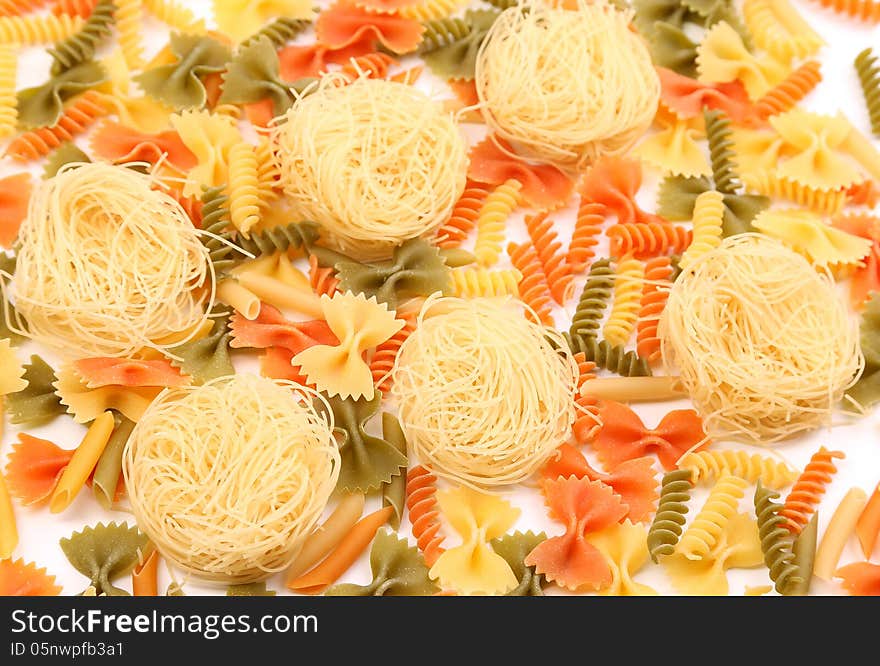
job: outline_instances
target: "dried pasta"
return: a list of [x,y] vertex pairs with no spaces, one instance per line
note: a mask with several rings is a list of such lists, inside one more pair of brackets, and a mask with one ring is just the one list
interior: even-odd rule
[[818,451],[814,453],[809,462],[800,475],[786,498],[780,514],[786,521],[785,525],[793,534],[797,535],[804,529],[826,489],[837,470],[833,459],[842,459],[846,456],[841,451],[830,451],[821,446]]
[[877,59],[872,50],[868,48],[860,52],[857,56],[854,63],[863,93],[870,120],[872,131],[875,135],[880,135],[880,66],[878,66]]
[[693,474],[693,482],[697,484],[719,478],[723,474],[730,474],[754,483],[760,482],[766,489],[777,490],[794,483],[798,476],[798,471],[782,461],[777,461],[757,453],[750,454],[745,450],[724,449],[686,453],[678,462],[679,469],[688,469]]

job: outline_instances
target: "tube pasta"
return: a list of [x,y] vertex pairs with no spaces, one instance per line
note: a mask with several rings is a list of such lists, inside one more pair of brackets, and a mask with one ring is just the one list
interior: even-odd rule
[[843,548],[855,529],[858,519],[866,504],[867,497],[864,491],[859,488],[851,488],[841,501],[830,520],[816,553],[813,570],[814,575],[825,581],[830,581],[834,576]]
[[291,564],[286,574],[288,584],[295,580],[327,556],[354,527],[362,515],[365,503],[365,495],[357,493],[347,495],[339,502],[331,515],[308,537],[296,558]]
[[114,425],[114,420],[111,412],[105,411],[93,421],[86,434],[61,476],[50,499],[49,505],[51,513],[58,513],[67,508],[74,499],[97,464],[111,436]]

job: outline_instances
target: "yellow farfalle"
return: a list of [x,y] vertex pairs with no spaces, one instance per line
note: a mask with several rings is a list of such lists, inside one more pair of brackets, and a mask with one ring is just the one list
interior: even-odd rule
[[239,132],[230,118],[226,116],[215,115],[203,110],[193,110],[171,115],[170,120],[173,127],[179,134],[183,143],[195,155],[198,165],[191,170],[183,191],[186,196],[201,195],[202,186],[214,187],[224,184],[228,181],[229,160],[229,151],[242,140]]
[[302,372],[319,390],[324,391],[331,397],[338,395],[343,398],[374,398],[374,387],[369,366],[363,359],[363,352],[386,341],[403,327],[404,322],[396,318],[395,312],[389,310],[386,304],[379,304],[374,296],[368,299],[362,294],[355,295],[350,292],[338,292],[331,298],[324,294],[320,300],[321,308],[328,325],[340,342],[338,346],[324,345],[315,345],[294,356],[291,363],[302,367]]
[[71,364],[65,364],[57,373],[58,380],[53,384],[62,403],[68,407],[67,412],[73,415],[76,423],[86,423],[95,419],[107,410],[116,410],[132,421],[139,420],[149,405],[163,389],[162,387],[130,387],[111,385],[90,389],[82,381]]
[[859,237],[826,224],[819,216],[809,210],[799,209],[769,209],[758,214],[753,221],[753,226],[764,234],[778,239],[816,265],[827,267],[859,266],[871,250],[872,240]]
[[499,497],[482,493],[466,487],[455,488],[437,493],[437,499],[444,516],[462,540],[461,545],[446,550],[438,558],[429,573],[431,578],[437,580],[444,589],[454,590],[460,594],[467,595],[483,594],[488,595],[503,594],[516,587],[518,581],[509,564],[491,548],[489,541],[505,534],[513,525],[521,512]]
[[259,30],[269,20],[279,17],[285,17],[295,19],[311,19],[314,12],[313,8],[314,4],[311,0],[214,0],[214,13],[218,28],[224,33],[236,41],[240,41]]
[[715,24],[706,34],[703,40],[697,48],[697,67],[700,81],[708,83],[722,83],[737,80],[742,82],[751,100],[757,100],[786,76],[786,68],[772,58],[757,58],[745,46],[740,35],[726,22],[722,21]]
[[780,136],[774,132],[762,130],[733,129],[734,150],[736,154],[736,161],[741,173],[746,174],[758,171],[763,172],[776,168],[781,159],[793,155],[792,150]]
[[28,383],[23,377],[25,370],[22,364],[16,355],[14,350],[11,346],[9,338],[0,340],[0,396],[20,391],[27,387]]
[[843,115],[829,116],[794,109],[788,112],[771,117],[768,121],[785,143],[792,156],[778,165],[779,175],[807,186],[822,189],[831,189],[849,186],[862,180],[862,176],[850,161],[837,152],[842,150],[851,130],[851,125]]
[[653,596],[658,594],[655,589],[633,581],[633,575],[645,565],[648,559],[647,530],[643,525],[633,523],[628,519],[590,536],[587,540],[598,549],[608,564],[612,573],[612,584],[599,593],[603,595],[622,596]]
[[737,513],[729,520],[711,551],[700,559],[693,560],[678,551],[661,560],[675,589],[684,595],[725,596],[730,590],[725,570],[733,568],[754,568],[763,564],[763,558],[756,520],[743,513]]
[[708,175],[712,172],[705,154],[696,141],[705,136],[698,126],[699,117],[690,120],[678,119],[668,124],[658,132],[646,138],[636,149],[636,153],[645,161],[672,175],[691,177]]
[[146,133],[155,133],[167,128],[169,115],[172,109],[150,97],[144,96],[133,97],[129,94],[131,82],[130,71],[122,51],[117,49],[106,56],[102,61],[108,76],[107,82],[102,87],[108,94],[104,99],[118,115],[122,124]]

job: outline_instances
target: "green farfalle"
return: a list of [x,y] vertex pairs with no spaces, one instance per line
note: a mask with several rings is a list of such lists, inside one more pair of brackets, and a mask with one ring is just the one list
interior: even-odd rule
[[696,43],[689,38],[680,27],[666,22],[659,22],[654,27],[653,34],[649,39],[649,43],[652,59],[655,65],[669,69],[688,77],[696,78],[697,74],[696,58],[697,58]]
[[133,525],[112,523],[106,525],[99,523],[93,527],[87,526],[80,531],[60,540],[60,546],[71,565],[90,580],[90,584],[95,588],[96,595],[119,596],[130,596],[127,592],[112,585],[112,581],[127,574],[139,560],[139,555],[144,554],[148,543],[148,538]]
[[866,304],[861,316],[860,327],[860,339],[861,349],[865,359],[865,367],[856,384],[848,390],[847,395],[862,407],[866,409],[880,401],[880,293],[873,292]]
[[[229,344],[231,340],[231,335],[228,329],[228,313],[214,318],[212,329],[207,336],[201,339],[183,343],[169,349],[168,353],[172,364],[178,367],[186,374],[192,377],[196,383],[203,383],[216,378],[235,374],[229,355]],[[211,314],[215,315],[219,312],[215,309]]]
[[[692,178],[669,176],[662,181],[658,191],[658,214],[672,221],[690,221],[696,199],[702,192],[713,188],[712,181],[706,177]],[[722,232],[725,237],[742,233],[753,231],[751,223],[755,216],[770,205],[770,198],[761,195],[745,194],[723,194],[723,202],[725,207]]]
[[66,409],[61,403],[53,385],[57,378],[52,368],[38,355],[32,355],[29,363],[24,365],[25,371],[23,378],[29,383],[24,390],[10,394],[6,398],[6,406],[12,423],[33,426],[42,425],[65,413]]
[[268,99],[272,101],[274,113],[277,117],[284,113],[293,103],[295,98],[291,92],[290,84],[280,79],[280,67],[277,52],[269,38],[264,36],[249,45],[242,48],[229,64],[223,76],[223,91],[219,101],[223,103],[240,104],[248,104]]
[[468,10],[463,17],[466,24],[470,26],[470,31],[457,40],[423,55],[424,61],[436,75],[447,78],[472,80],[474,78],[477,53],[488,32],[500,14],[498,10],[487,9],[485,10]]
[[429,571],[420,552],[390,531],[382,530],[377,533],[373,543],[370,555],[370,561],[373,580],[368,585],[340,584],[330,587],[325,594],[329,596],[427,596],[437,593],[439,589],[429,576]]
[[[406,465],[403,465],[388,483],[382,484],[382,499],[383,507],[390,506],[394,512],[389,519],[389,523],[394,529],[398,529],[402,518],[405,504],[406,488]],[[407,456],[407,444],[404,432],[397,418],[392,413],[382,412],[382,434],[384,439],[390,443],[403,455]]]
[[152,68],[138,75],[135,79],[147,94],[177,109],[201,108],[206,104],[207,92],[201,77],[211,73],[218,73],[223,71],[233,54],[228,47],[209,37],[189,34],[173,33],[170,38],[170,49],[177,58],[177,62]]
[[334,416],[334,430],[341,439],[340,448],[341,466],[337,489],[348,492],[366,492],[379,488],[383,483],[387,483],[407,465],[407,458],[390,442],[383,438],[367,434],[364,427],[379,411],[382,394],[377,390],[372,400],[360,399],[355,401],[349,398],[344,400],[337,396],[327,399]]
[[543,532],[537,534],[528,531],[507,534],[490,542],[493,550],[507,562],[519,582],[517,586],[506,595],[509,596],[543,596],[543,586],[547,584],[544,576],[535,572],[535,568],[525,565],[524,558],[547,537]]
[[690,13],[688,19],[694,23],[707,29],[719,22],[723,21],[727,23],[741,36],[747,48],[752,49],[751,35],[744,24],[734,4],[729,0],[681,0],[683,6],[688,9]]
[[684,25],[692,16],[692,12],[679,0],[633,0],[633,6],[635,10],[634,23],[643,35],[650,40],[656,37],[655,29],[658,24],[663,23],[682,29]]
[[87,154],[72,142],[68,141],[63,143],[48,156],[44,169],[44,179],[48,179],[54,177],[61,168],[67,164],[72,163],[90,163],[91,161]]
[[446,290],[449,286],[450,276],[448,268],[437,247],[421,239],[410,239],[396,249],[390,261],[377,264],[365,264],[354,261],[338,261],[335,266],[340,283],[340,289],[376,297],[378,302],[387,304],[394,310],[400,300],[408,297],[429,295],[437,291]]
[[99,44],[106,38],[112,35],[112,26],[115,21],[115,14],[116,8],[112,0],[99,0],[92,10],[82,27],[78,32],[59,42],[47,51],[53,60],[52,73],[56,75],[73,67],[80,63],[93,59]]
[[19,124],[26,129],[55,125],[63,112],[65,102],[76,95],[81,93],[106,81],[106,72],[100,64],[88,60],[50,78],[42,85],[21,90],[17,94],[17,103]]
[[235,585],[230,585],[227,589],[226,596],[276,596],[276,591],[268,589],[265,582],[250,583]]

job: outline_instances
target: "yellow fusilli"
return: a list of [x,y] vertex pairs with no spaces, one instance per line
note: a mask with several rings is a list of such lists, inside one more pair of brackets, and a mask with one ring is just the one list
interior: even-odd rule
[[696,199],[692,216],[693,224],[693,239],[681,258],[680,265],[682,269],[686,269],[697,259],[720,245],[722,234],[722,225],[725,208],[722,193],[713,190],[709,190],[700,194]]
[[756,453],[752,454],[745,450],[712,450],[687,453],[678,463],[679,469],[691,470],[693,483],[709,483],[727,473],[744,479],[751,483],[756,483],[759,479],[766,488],[777,490],[794,483],[800,472],[783,462]]
[[67,15],[56,16],[51,14],[46,16],[4,17],[0,18],[0,44],[13,44],[30,46],[34,45],[53,44],[64,40],[80,30],[85,22],[80,18]]
[[229,152],[229,176],[230,216],[233,224],[245,237],[249,237],[249,230],[260,221],[260,202],[257,157],[253,146],[244,142],[233,145]]
[[498,270],[490,270],[483,268],[457,268],[450,271],[453,295],[461,297],[519,296],[519,284],[522,277],[521,273],[516,269]]
[[500,185],[489,194],[480,210],[477,221],[477,232],[474,253],[480,265],[484,267],[494,265],[500,256],[504,239],[506,222],[513,210],[519,205],[521,185],[519,181],[512,179]]
[[17,118],[16,78],[17,74],[17,50],[15,46],[9,45],[0,45],[0,137],[6,137],[15,133]]
[[644,280],[645,267],[643,262],[628,254],[617,263],[614,286],[614,298],[611,310],[603,330],[603,337],[612,345],[626,345],[635,327],[638,317]]
[[205,33],[206,29],[204,21],[196,18],[192,11],[172,0],[144,0],[144,7],[160,21],[171,27],[184,32],[195,33]]
[[113,0],[116,7],[115,15],[120,47],[126,63],[130,69],[142,69],[144,64],[141,41],[142,25],[141,19],[143,7],[142,0]]

